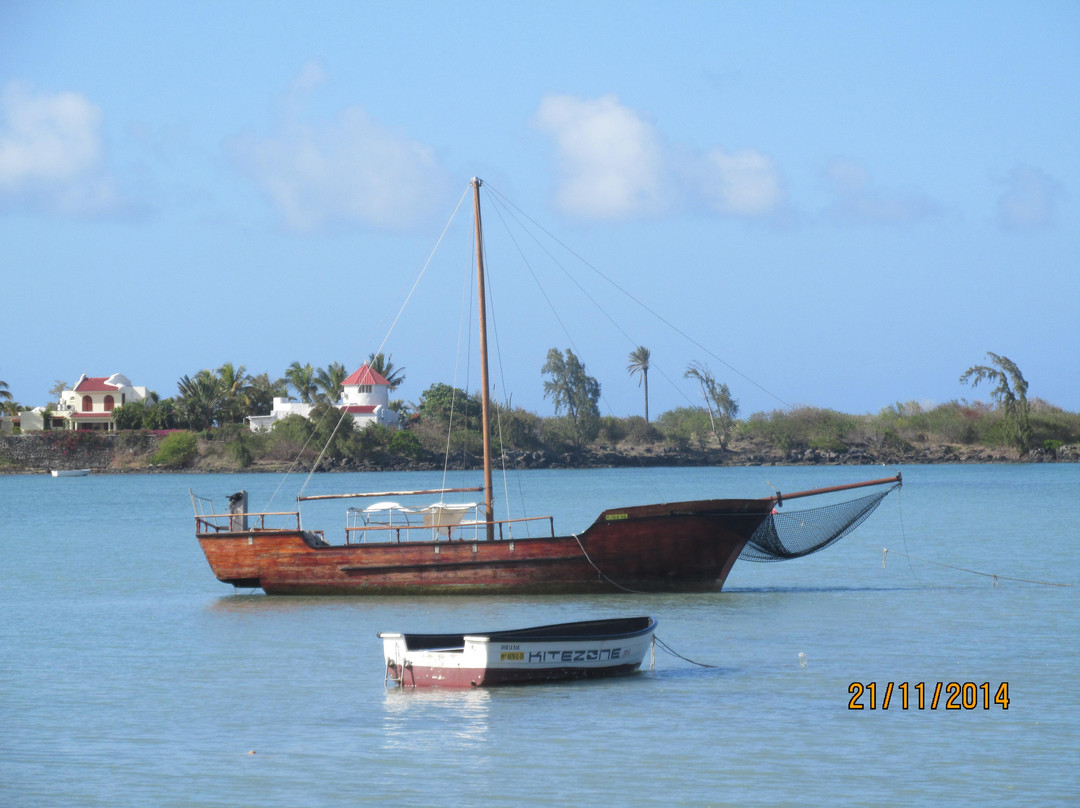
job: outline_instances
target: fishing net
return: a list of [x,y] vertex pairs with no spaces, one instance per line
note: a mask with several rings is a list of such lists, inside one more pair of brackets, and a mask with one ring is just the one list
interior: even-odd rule
[[901,486],[897,484],[884,491],[841,503],[787,513],[775,511],[759,526],[740,555],[740,559],[759,562],[771,562],[803,557],[830,546],[856,528],[869,517],[887,495]]

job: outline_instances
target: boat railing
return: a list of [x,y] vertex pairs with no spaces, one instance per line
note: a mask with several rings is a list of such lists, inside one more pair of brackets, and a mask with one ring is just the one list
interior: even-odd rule
[[[194,494],[194,490],[188,489],[194,512],[197,533],[228,532],[242,532],[250,530],[300,530],[300,515],[298,511],[280,512],[245,512],[246,493],[242,501],[237,494],[237,509],[226,513],[217,513],[212,499]],[[274,523],[268,525],[268,519]]]
[[231,531],[235,532],[273,530],[300,530],[300,514],[296,512],[261,512],[259,513],[228,513],[224,514],[208,513],[196,514],[197,532],[202,533]]
[[[351,524],[346,527],[346,544],[364,543],[369,540],[377,542],[390,541],[397,543],[413,541],[433,541],[444,540],[473,541],[486,540],[486,529],[489,524],[496,527],[496,540],[514,540],[512,528],[508,526],[504,532],[504,526],[528,522],[547,521],[550,536],[554,538],[553,516],[541,516],[488,521],[478,520],[462,521],[452,525],[426,525],[417,523],[409,524]],[[390,538],[382,538],[386,532],[390,532]]]

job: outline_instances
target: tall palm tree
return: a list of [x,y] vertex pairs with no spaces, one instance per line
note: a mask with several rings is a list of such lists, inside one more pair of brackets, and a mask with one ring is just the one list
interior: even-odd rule
[[220,380],[224,399],[222,409],[223,419],[231,423],[241,422],[246,408],[246,396],[251,380],[251,376],[247,374],[245,365],[235,366],[231,362],[227,362],[217,369],[217,374]]
[[348,373],[344,365],[336,362],[331,362],[326,369],[320,368],[315,372],[314,382],[320,392],[319,399],[331,404],[340,398],[342,382],[348,377]]
[[13,404],[13,396],[9,390],[8,385],[5,381],[0,381],[0,412],[4,412],[7,408]]
[[645,419],[648,424],[649,420],[648,395],[648,383],[647,379],[650,366],[651,351],[644,346],[640,346],[628,355],[629,364],[627,370],[631,376],[640,375],[639,386],[644,385],[645,407]]
[[285,379],[296,391],[302,402],[307,403],[313,403],[313,398],[317,389],[314,379],[314,370],[310,364],[301,365],[298,361],[294,361],[285,372]]
[[382,352],[370,354],[367,363],[370,368],[384,377],[387,381],[389,385],[389,391],[395,391],[405,380],[404,368],[395,369],[390,356],[385,356]]

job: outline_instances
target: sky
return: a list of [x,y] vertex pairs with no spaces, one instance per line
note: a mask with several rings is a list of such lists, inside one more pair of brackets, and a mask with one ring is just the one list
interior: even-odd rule
[[[278,378],[292,362],[357,368],[379,349],[406,373],[397,395],[414,403],[437,381],[478,390],[475,338],[465,337],[471,177],[483,179],[485,236],[496,342],[492,380],[500,397],[545,416],[554,413],[540,371],[549,348],[572,349],[601,385],[603,415],[643,414],[644,391],[626,369],[635,346],[650,348],[649,415],[702,402],[685,369],[696,361],[730,389],[742,416],[803,405],[870,414],[900,402],[989,401],[991,388],[961,385],[960,374],[995,353],[1013,359],[1030,385],[1027,396],[1080,412],[1080,5],[1075,2],[329,2],[76,2],[0,0],[0,378],[23,405],[44,405],[55,382],[118,373],[167,397],[181,377],[228,362]],[[568,252],[549,267],[525,255],[527,239],[496,236],[512,216],[533,223]],[[562,286],[572,276],[591,302],[578,304]]]

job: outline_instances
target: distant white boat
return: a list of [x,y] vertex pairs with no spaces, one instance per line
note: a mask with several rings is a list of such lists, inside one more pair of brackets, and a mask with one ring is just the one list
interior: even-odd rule
[[54,477],[82,477],[90,474],[90,469],[67,469],[65,470],[51,470],[51,475]]

